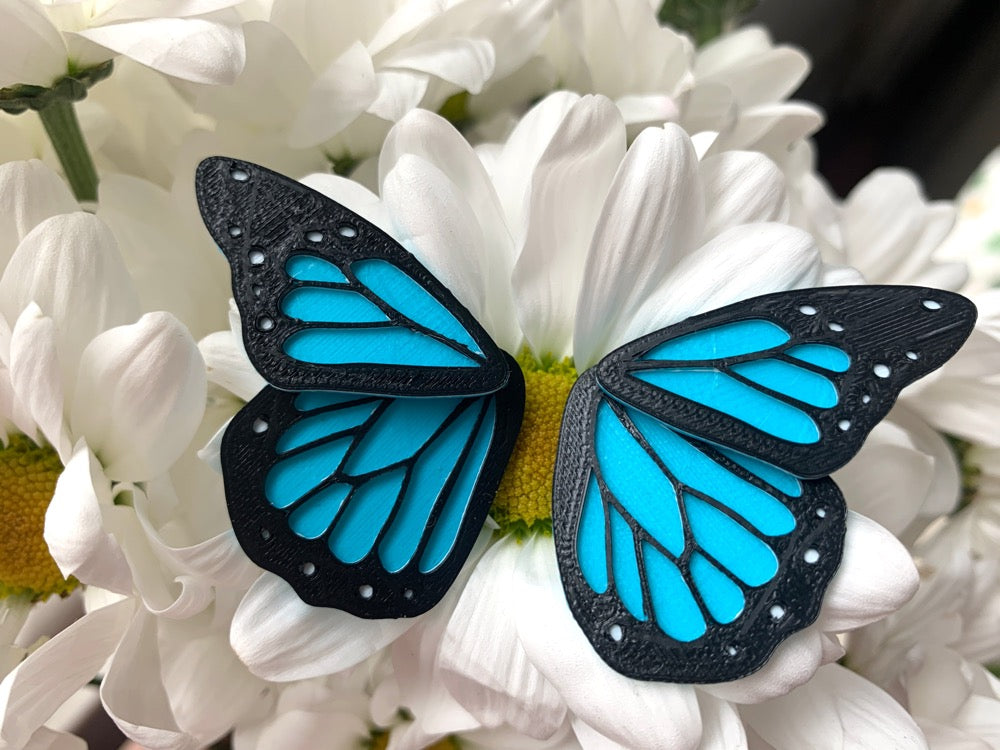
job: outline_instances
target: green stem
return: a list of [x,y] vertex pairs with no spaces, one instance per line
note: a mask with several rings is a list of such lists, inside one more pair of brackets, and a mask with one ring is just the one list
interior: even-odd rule
[[98,177],[89,151],[80,128],[73,103],[62,99],[55,99],[37,111],[60,161],[68,181],[77,199],[81,201],[96,201]]

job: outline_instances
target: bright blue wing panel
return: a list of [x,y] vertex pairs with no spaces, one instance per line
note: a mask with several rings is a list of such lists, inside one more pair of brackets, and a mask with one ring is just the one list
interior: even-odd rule
[[435,604],[455,578],[482,526],[518,431],[523,405],[523,380],[514,376],[501,391],[487,396],[406,398],[314,391],[295,393],[266,388],[236,416],[223,437],[222,461],[230,516],[241,544],[253,561],[288,580],[306,602],[321,606],[334,606],[363,617],[393,617],[417,615]]
[[285,390],[332,390],[393,396],[472,395],[491,393],[502,387],[509,375],[507,360],[467,309],[398,242],[354,212],[294,181],[253,164],[216,157],[205,160],[197,170],[196,190],[204,221],[231,265],[234,297],[242,317],[244,344],[254,366],[269,383]]
[[885,416],[902,388],[943,364],[960,346],[971,331],[976,315],[974,306],[961,296],[935,289],[895,286],[855,286],[791,291],[754,298],[692,318],[632,342],[607,355],[596,368],[600,386],[617,399],[655,417],[687,434],[762,460],[799,477],[824,477],[847,462],[860,448],[869,431]]
[[[616,670],[635,678],[704,683],[734,679],[757,669],[781,640],[813,621],[819,609],[825,587],[839,563],[844,530],[844,502],[831,480],[803,480],[758,459],[683,434],[654,417],[603,392],[591,370],[574,385],[564,418],[553,496],[554,529],[561,572],[571,610],[596,649]],[[719,337],[711,346],[730,345]]]

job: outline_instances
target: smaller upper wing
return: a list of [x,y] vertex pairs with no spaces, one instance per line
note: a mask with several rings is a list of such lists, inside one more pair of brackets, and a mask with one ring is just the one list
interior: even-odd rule
[[946,362],[968,338],[976,318],[975,306],[963,296],[935,289],[899,286],[856,286],[809,289],[765,295],[703,314],[638,339],[611,353],[597,366],[597,378],[602,388],[619,400],[652,415],[684,433],[746,453],[804,478],[829,475],[855,455],[870,431],[886,414],[903,388]]
[[256,165],[228,158],[212,157],[199,164],[196,179],[197,197],[205,224],[231,264],[233,292],[242,317],[245,348],[256,369],[275,387],[290,390],[326,389],[398,396],[465,395],[491,393],[504,386],[510,370],[501,352],[475,319],[434,276],[392,238],[355,213],[303,185]]

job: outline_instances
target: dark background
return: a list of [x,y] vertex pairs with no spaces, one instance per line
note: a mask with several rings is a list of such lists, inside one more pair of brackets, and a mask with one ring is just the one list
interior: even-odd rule
[[776,43],[788,43],[802,48],[814,62],[812,72],[794,97],[819,105],[826,113],[826,124],[816,135],[820,171],[842,197],[871,170],[880,166],[904,166],[922,178],[929,198],[952,198],[986,155],[1000,144],[1000,2],[994,0],[764,0],[745,17],[745,23],[760,23],[768,27]]

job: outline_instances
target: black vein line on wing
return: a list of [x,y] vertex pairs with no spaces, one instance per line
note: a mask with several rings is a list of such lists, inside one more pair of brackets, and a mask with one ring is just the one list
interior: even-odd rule
[[[665,465],[623,409],[613,402],[608,402],[622,425],[631,434],[668,480],[673,488],[682,526],[684,545],[681,555],[675,555],[654,537],[631,515],[605,483],[598,462],[594,464],[607,517],[609,503],[626,520],[632,532],[637,551],[637,563],[645,558],[640,553],[639,546],[644,540],[678,567],[686,584],[691,591],[706,620],[714,620],[702,598],[690,572],[690,558],[696,551],[701,554],[746,594],[751,587],[741,581],[713,556],[704,549],[697,540],[689,524],[683,496],[686,493],[705,502],[735,522],[770,548],[770,538],[761,532],[740,514],[709,495],[680,481]],[[648,595],[645,567],[640,567],[640,579],[643,583],[644,596]],[[611,550],[610,529],[609,525],[607,542]],[[613,581],[613,569],[609,560],[609,573]],[[697,449],[698,447],[678,433],[680,437]],[[712,455],[705,453],[711,459],[715,459]],[[726,461],[727,466],[733,462]]]
[[[724,368],[721,373],[765,395],[769,396],[790,406],[806,413],[815,422],[820,412],[828,409],[835,408],[837,403],[830,407],[819,407],[763,385],[737,372]],[[738,418],[727,415],[734,419]],[[838,394],[838,405],[839,403],[839,392]],[[738,420],[744,422],[746,420]]]
[[[454,464],[433,505],[418,545],[406,566],[401,571],[420,559],[443,507],[450,498],[454,485],[474,442],[485,415],[485,409],[481,409],[473,428],[465,442],[459,457]],[[390,513],[372,546],[372,550],[376,550],[400,511],[406,498],[406,491],[412,475],[423,452],[429,449],[460,416],[471,406],[475,399],[466,399],[452,411],[453,417],[436,432],[414,456],[407,469],[407,473],[403,483],[403,489],[397,499],[397,503]]]
[[[462,471],[484,424],[489,410],[491,396],[483,401],[479,414],[462,450],[458,459],[455,463],[428,517],[424,533],[413,555],[409,564],[419,563],[445,506],[452,497],[452,493]],[[478,489],[483,464],[478,469],[477,477],[468,500],[475,496]],[[454,545],[454,540],[451,548],[445,557],[429,574],[440,567],[450,558]],[[458,528],[459,532],[456,536],[456,541],[460,534],[468,508],[468,501],[463,516]],[[489,459],[489,449],[484,459],[484,461]],[[491,446],[493,441],[491,435]]]
[[842,350],[853,361],[848,352],[841,346],[824,341],[806,340],[786,342],[779,346],[735,356],[712,359],[690,360],[633,360],[624,364],[623,368],[628,372],[661,369],[707,369],[720,370],[741,364],[767,359],[775,359],[810,371],[816,374],[828,377],[843,377],[846,373],[835,372],[809,362],[784,354],[789,349],[804,345],[823,345]]
[[[335,484],[342,483],[350,484],[353,488],[347,498],[342,502],[338,517],[352,495],[357,486],[354,482],[345,482],[341,479],[340,468],[345,465],[359,441],[357,435],[365,435],[375,425],[390,405],[391,399],[383,399],[367,418],[360,424],[335,433],[342,439],[349,436],[355,436],[351,444],[338,464],[326,478],[322,480],[295,501],[282,509],[287,516],[296,509],[313,497]],[[331,436],[315,441],[308,445],[299,447],[280,456],[282,461],[305,451],[308,447],[327,442],[335,438]]]
[[367,420],[361,425],[344,432],[361,433],[361,439],[355,439],[334,471],[311,490],[283,510],[287,516],[299,506],[320,492],[335,484],[348,484],[351,489],[340,505],[333,519],[322,536],[328,536],[348,508],[356,493],[366,482],[405,466],[405,473],[388,518],[382,527],[365,558],[377,547],[400,507],[400,498],[405,496],[415,464],[429,448],[469,406],[474,399],[462,399],[426,441],[410,456],[401,460],[364,473],[353,475],[344,474],[341,470],[348,462],[369,430],[382,416],[392,399],[385,399]]
[[[433,330],[419,324],[407,317],[391,306],[358,279],[349,265],[340,268],[351,284],[357,286],[359,292],[377,306],[389,319],[402,327],[409,327],[448,346],[460,354],[482,364],[486,362],[486,356],[473,353],[468,347]],[[447,306],[426,288],[420,287],[454,319],[459,326],[466,328],[454,315]],[[401,268],[394,266],[397,270],[405,275],[415,284],[420,284]]]
[[[726,470],[782,502],[785,506],[790,506],[794,500],[801,499],[801,494],[795,496],[789,495],[734,461],[718,450],[716,446],[706,441],[699,439],[693,439],[678,432],[693,447],[711,460],[723,466]],[[801,479],[788,472],[783,472],[788,474],[801,484]],[[748,457],[752,457],[735,449],[729,449]],[[772,467],[779,471],[783,470]]]

